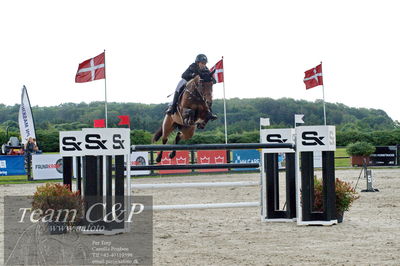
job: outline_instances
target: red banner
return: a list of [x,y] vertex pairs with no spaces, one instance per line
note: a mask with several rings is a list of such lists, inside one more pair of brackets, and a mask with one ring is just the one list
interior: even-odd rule
[[[178,151],[176,152],[176,156],[172,159],[168,158],[171,151],[165,151],[164,150],[162,159],[159,165],[185,165],[190,164],[190,160],[189,151]],[[190,168],[189,170],[160,170],[159,173],[162,174],[186,173],[187,173],[191,172]]]
[[[227,163],[227,159],[226,155],[227,151],[225,150],[201,150],[197,152],[197,163],[200,164],[222,164]],[[199,172],[223,172],[228,171],[228,169],[200,169]]]

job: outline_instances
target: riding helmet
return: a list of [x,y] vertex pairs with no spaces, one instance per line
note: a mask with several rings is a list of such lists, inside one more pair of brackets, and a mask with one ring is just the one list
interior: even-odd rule
[[195,61],[196,63],[200,62],[205,63],[205,64],[209,62],[208,61],[207,56],[203,54],[199,54],[199,56],[198,54]]

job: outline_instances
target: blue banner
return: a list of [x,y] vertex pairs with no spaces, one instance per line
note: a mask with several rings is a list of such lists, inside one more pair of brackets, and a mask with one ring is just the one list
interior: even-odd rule
[[0,156],[0,176],[19,175],[26,175],[26,173],[24,165],[24,156],[18,155],[10,155],[8,156]]
[[[232,163],[260,163],[260,152],[257,150],[233,150],[232,153],[233,157],[232,158]],[[248,171],[259,170],[256,168],[236,168],[238,169],[233,169],[231,170],[240,171]]]

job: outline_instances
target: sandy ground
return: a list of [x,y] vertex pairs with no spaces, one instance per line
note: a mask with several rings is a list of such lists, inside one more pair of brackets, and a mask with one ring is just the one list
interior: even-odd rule
[[[343,223],[335,226],[298,226],[294,223],[270,223],[260,222],[260,208],[243,208],[204,210],[187,210],[161,211],[154,213],[154,265],[295,265],[400,265],[400,169],[373,169],[374,186],[381,191],[377,193],[360,193],[361,197],[345,215]],[[199,188],[135,191],[135,195],[154,195],[154,204],[173,204],[252,201],[259,200],[259,187],[239,187],[237,188]],[[226,181],[259,181],[259,174],[211,175],[134,179],[138,183],[197,182]],[[0,185],[0,195],[28,195],[33,193],[36,185],[25,184],[21,185]],[[338,170],[336,176],[355,184],[360,172],[359,170]],[[0,218],[0,247],[3,251],[3,220]],[[366,188],[365,180],[361,178],[357,191]],[[3,207],[0,208],[0,216],[4,213]],[[0,253],[2,262],[4,252]],[[5,202],[0,198],[1,206]],[[320,171],[315,174],[321,175]]]

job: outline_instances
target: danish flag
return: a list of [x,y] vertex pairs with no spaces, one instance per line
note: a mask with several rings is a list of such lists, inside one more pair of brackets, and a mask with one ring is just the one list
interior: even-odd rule
[[322,63],[321,62],[321,64],[309,70],[305,71],[305,75],[304,80],[303,80],[306,86],[306,89],[308,89],[321,85],[323,85],[322,65]]
[[222,59],[214,65],[210,70],[211,72],[215,70],[215,72],[213,76],[216,81],[216,83],[224,82],[224,74],[223,63],[223,59]]
[[103,79],[105,78],[105,52],[104,52],[99,55],[93,58],[87,60],[79,64],[79,65],[75,79],[75,82],[78,83],[89,82],[94,80]]

